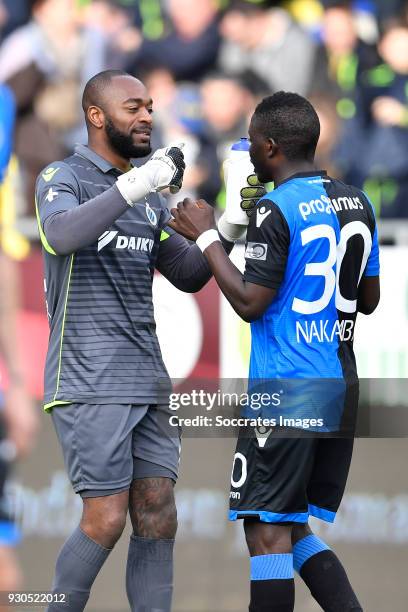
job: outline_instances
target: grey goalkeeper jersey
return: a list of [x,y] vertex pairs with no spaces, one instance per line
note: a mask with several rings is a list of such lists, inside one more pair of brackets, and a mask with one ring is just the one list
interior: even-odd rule
[[[210,278],[210,271],[198,247],[191,245],[169,228],[163,230],[170,216],[163,199],[155,193],[132,208],[124,207],[125,212],[91,244],[66,255],[58,255],[48,240],[45,229],[52,216],[71,210],[98,196],[114,185],[120,171],[87,147],[78,145],[73,156],[48,166],[37,179],[36,206],[45,264],[45,286],[50,335],[45,371],[45,409],[68,402],[105,403],[159,403],[158,391],[169,390],[169,381],[156,334],[152,298],[152,283],[155,266],[182,290],[188,274],[196,277],[192,288],[187,281],[186,291],[197,290]],[[191,259],[197,262],[196,269],[191,269]]]

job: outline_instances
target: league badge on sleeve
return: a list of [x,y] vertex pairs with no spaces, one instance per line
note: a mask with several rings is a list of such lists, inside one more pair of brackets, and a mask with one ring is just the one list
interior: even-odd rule
[[266,261],[267,252],[268,246],[267,244],[263,243],[248,242],[246,247],[245,254],[245,259],[252,259]]
[[146,215],[150,223],[153,227],[157,227],[158,221],[157,216],[155,212],[150,206],[148,202],[146,202]]

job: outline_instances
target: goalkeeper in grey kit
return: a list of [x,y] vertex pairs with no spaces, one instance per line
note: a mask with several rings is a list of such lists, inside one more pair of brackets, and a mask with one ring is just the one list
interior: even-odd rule
[[[37,215],[44,256],[46,297],[50,326],[50,336],[45,371],[45,410],[51,413],[74,491],[82,496],[83,510],[80,524],[62,547],[57,560],[52,593],[68,593],[69,604],[53,602],[48,611],[80,612],[85,608],[94,579],[122,533],[129,512],[133,528],[129,546],[126,574],[126,590],[132,611],[170,612],[173,578],[173,547],[177,524],[173,488],[177,478],[180,443],[177,428],[163,428],[169,406],[158,398],[158,382],[168,378],[156,336],[152,299],[152,281],[155,267],[180,290],[191,292],[198,291],[210,278],[211,272],[201,251],[167,226],[170,215],[159,192],[168,187],[174,194],[180,189],[185,165],[181,149],[176,146],[160,149],[141,167],[130,168],[130,159],[149,155],[152,124],[152,101],[142,82],[121,71],[105,71],[92,78],[84,88],[83,105],[88,131],[88,146],[78,145],[73,155],[46,168],[38,178],[36,192]],[[233,247],[225,242],[227,251]]]

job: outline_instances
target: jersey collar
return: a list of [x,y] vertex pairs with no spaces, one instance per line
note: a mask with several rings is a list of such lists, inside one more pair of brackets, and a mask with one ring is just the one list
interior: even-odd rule
[[327,176],[327,172],[324,170],[312,170],[314,171],[304,172],[299,172],[292,175],[282,181],[277,185],[275,186],[280,186],[290,181],[301,178],[322,177],[322,178],[326,176]]
[[118,169],[114,166],[108,161],[99,155],[87,146],[82,144],[77,144],[74,149],[77,154],[87,159],[103,172],[105,174],[112,170],[122,173],[122,171]]

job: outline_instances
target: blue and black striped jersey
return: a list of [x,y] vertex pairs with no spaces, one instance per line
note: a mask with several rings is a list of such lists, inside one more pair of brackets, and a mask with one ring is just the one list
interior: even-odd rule
[[[293,175],[260,200],[250,220],[247,237],[245,281],[277,289],[276,297],[261,318],[251,324],[252,339],[249,376],[253,387],[256,381],[275,379],[301,379],[305,380],[330,379],[340,381],[356,380],[357,376],[353,345],[354,329],[357,312],[358,287],[362,276],[379,276],[379,252],[375,216],[370,202],[364,192],[320,172]],[[321,383],[326,391],[335,387]]]

